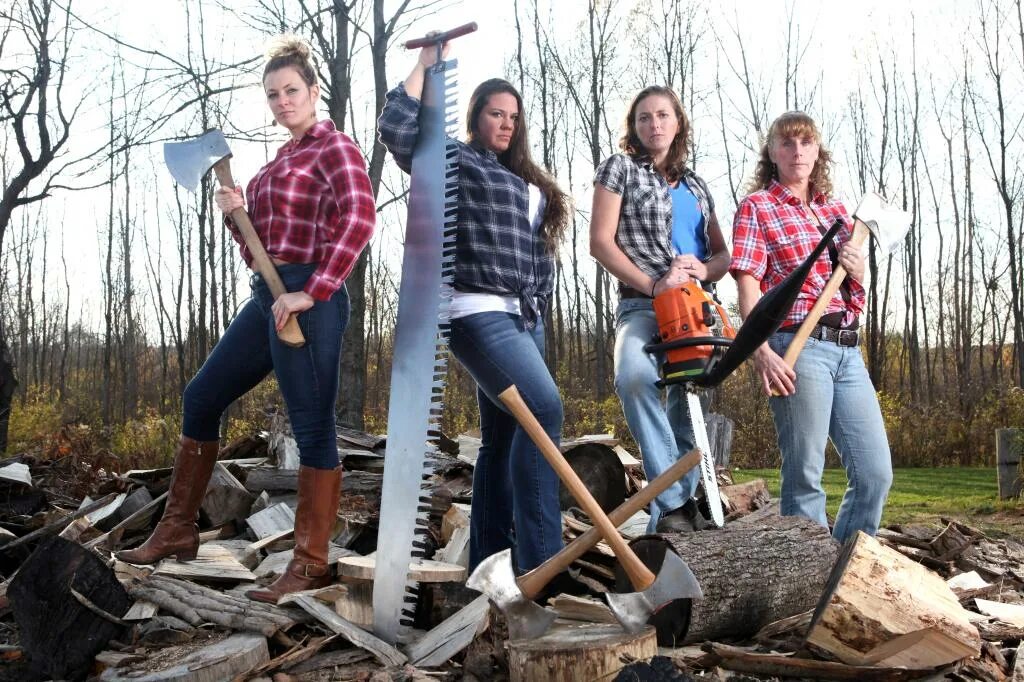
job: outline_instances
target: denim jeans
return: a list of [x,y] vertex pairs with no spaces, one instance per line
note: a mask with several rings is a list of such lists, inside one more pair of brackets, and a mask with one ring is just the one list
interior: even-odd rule
[[[848,483],[834,524],[833,537],[842,542],[859,530],[872,535],[876,534],[892,478],[891,457],[879,404],[858,347],[843,347],[829,341],[810,339],[796,361],[796,393],[789,396],[770,398],[782,456],[781,514],[803,516],[826,526],[826,495],[821,485],[827,439],[831,437],[847,473]],[[780,332],[769,338],[770,347],[781,357],[795,334]]]
[[[278,339],[270,309],[273,299],[262,277],[257,274],[252,277],[252,296],[229,326],[199,371],[186,387],[183,397],[183,435],[199,440],[218,440],[220,416],[231,403],[254,387],[273,369],[287,408],[292,430],[298,446],[302,466],[333,470],[339,463],[336,440],[335,405],[338,388],[342,336],[349,317],[348,295],[344,285],[327,301],[316,301],[312,307],[298,315],[298,322],[307,343],[299,348],[288,347]],[[287,264],[277,268],[288,292],[300,291],[315,268],[316,264]]]
[[[659,331],[651,299],[624,299],[619,302],[616,313],[616,338],[614,352],[615,389],[620,401],[629,430],[640,449],[644,470],[648,480],[652,480],[677,461],[681,455],[696,447],[685,392],[681,384],[670,385],[665,389],[666,399],[662,405],[662,390],[654,384],[660,378],[659,369],[664,359],[663,354],[651,354],[644,351],[644,346],[652,342]],[[694,468],[658,496],[650,506],[651,518],[647,532],[654,532],[660,514],[680,507],[694,495],[700,476],[699,468]]]
[[481,312],[452,320],[451,351],[477,383],[482,443],[474,470],[470,540],[470,572],[488,556],[512,547],[516,567],[521,573],[533,569],[562,549],[562,525],[559,501],[559,479],[533,442],[500,401],[497,395],[513,384],[547,434],[556,444],[560,441],[563,418],[562,403],[556,386],[544,362],[544,329],[541,321],[532,329],[527,329],[520,316],[502,312]]

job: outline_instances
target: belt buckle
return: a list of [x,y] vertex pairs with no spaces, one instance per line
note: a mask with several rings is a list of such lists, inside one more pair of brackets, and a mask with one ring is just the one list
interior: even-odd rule
[[856,346],[858,342],[858,332],[855,330],[850,330],[843,329],[838,330],[837,341],[838,345],[850,347]]

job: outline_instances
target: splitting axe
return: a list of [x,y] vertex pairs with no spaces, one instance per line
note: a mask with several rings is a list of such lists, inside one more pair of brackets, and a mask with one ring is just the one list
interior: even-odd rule
[[498,396],[523,428],[590,518],[599,533],[611,547],[637,592],[626,594],[606,594],[609,606],[625,630],[635,633],[645,627],[647,619],[658,607],[676,599],[700,596],[700,588],[686,564],[676,555],[668,553],[658,575],[653,574],[623,539],[612,520],[605,513],[526,405],[514,384],[502,392]]
[[[234,188],[230,165],[231,152],[222,131],[214,129],[194,139],[174,143],[170,142],[164,144],[164,155],[166,164],[175,181],[193,194],[197,191],[201,178],[212,168],[221,187]],[[265,280],[274,300],[287,292],[274,265],[255,231],[250,219],[244,208],[239,208],[231,212],[230,217],[238,227],[253,259],[254,268]],[[281,341],[290,347],[301,347],[306,342],[294,314],[288,318],[283,328],[277,332]]]
[[[909,213],[891,206],[878,193],[870,192],[865,195],[853,213],[854,229],[849,243],[858,250],[863,244],[869,233],[873,236],[883,255],[889,255],[903,239],[910,227],[912,218]],[[827,307],[847,276],[847,272],[841,264],[836,263],[833,273],[819,297],[801,325],[782,358],[788,367],[793,368],[798,357],[810,335],[824,313]]]

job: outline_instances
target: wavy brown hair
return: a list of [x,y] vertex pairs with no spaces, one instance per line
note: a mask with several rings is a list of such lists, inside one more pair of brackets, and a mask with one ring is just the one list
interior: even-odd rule
[[471,97],[467,119],[468,140],[471,144],[479,131],[478,119],[492,96],[501,93],[511,94],[517,101],[519,116],[507,150],[498,155],[499,162],[524,181],[539,187],[546,199],[546,206],[540,230],[548,251],[554,255],[563,237],[569,218],[569,198],[560,188],[552,175],[533,162],[530,151],[522,97],[513,85],[504,79],[494,78],[482,82],[474,91]]
[[656,95],[666,97],[670,102],[676,114],[678,123],[678,131],[673,139],[661,169],[669,182],[673,184],[679,181],[683,176],[692,145],[692,128],[679,98],[671,88],[654,84],[643,89],[633,98],[627,113],[624,126],[625,132],[619,142],[619,147],[627,154],[637,159],[650,160],[651,156],[640,140],[636,127],[635,117],[637,108],[644,99]]
[[273,71],[289,67],[295,68],[308,87],[318,83],[312,59],[312,52],[308,43],[297,36],[290,34],[283,34],[273,39],[268,47],[267,54],[267,62],[264,69],[263,78]]
[[819,192],[830,198],[833,190],[830,174],[833,155],[824,146],[821,134],[814,120],[807,114],[801,111],[790,111],[781,115],[774,120],[769,128],[767,136],[761,148],[760,155],[753,176],[746,187],[749,194],[767,188],[773,180],[778,180],[778,171],[776,165],[770,160],[769,151],[772,145],[783,139],[793,137],[812,137],[819,145],[818,158],[812,171],[809,181],[814,192]]

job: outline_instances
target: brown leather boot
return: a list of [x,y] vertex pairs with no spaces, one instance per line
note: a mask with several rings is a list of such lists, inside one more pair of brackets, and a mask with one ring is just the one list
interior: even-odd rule
[[328,544],[337,516],[341,493],[342,468],[322,469],[300,466],[298,482],[298,501],[294,533],[295,543],[294,556],[284,573],[274,582],[265,588],[247,591],[245,595],[254,600],[275,604],[285,594],[328,586],[333,581],[328,563]]
[[164,513],[155,530],[145,543],[136,549],[117,552],[115,556],[122,561],[135,564],[151,564],[174,554],[180,562],[196,559],[199,544],[198,529],[195,522],[217,459],[219,441],[198,441],[181,435],[176,455]]

